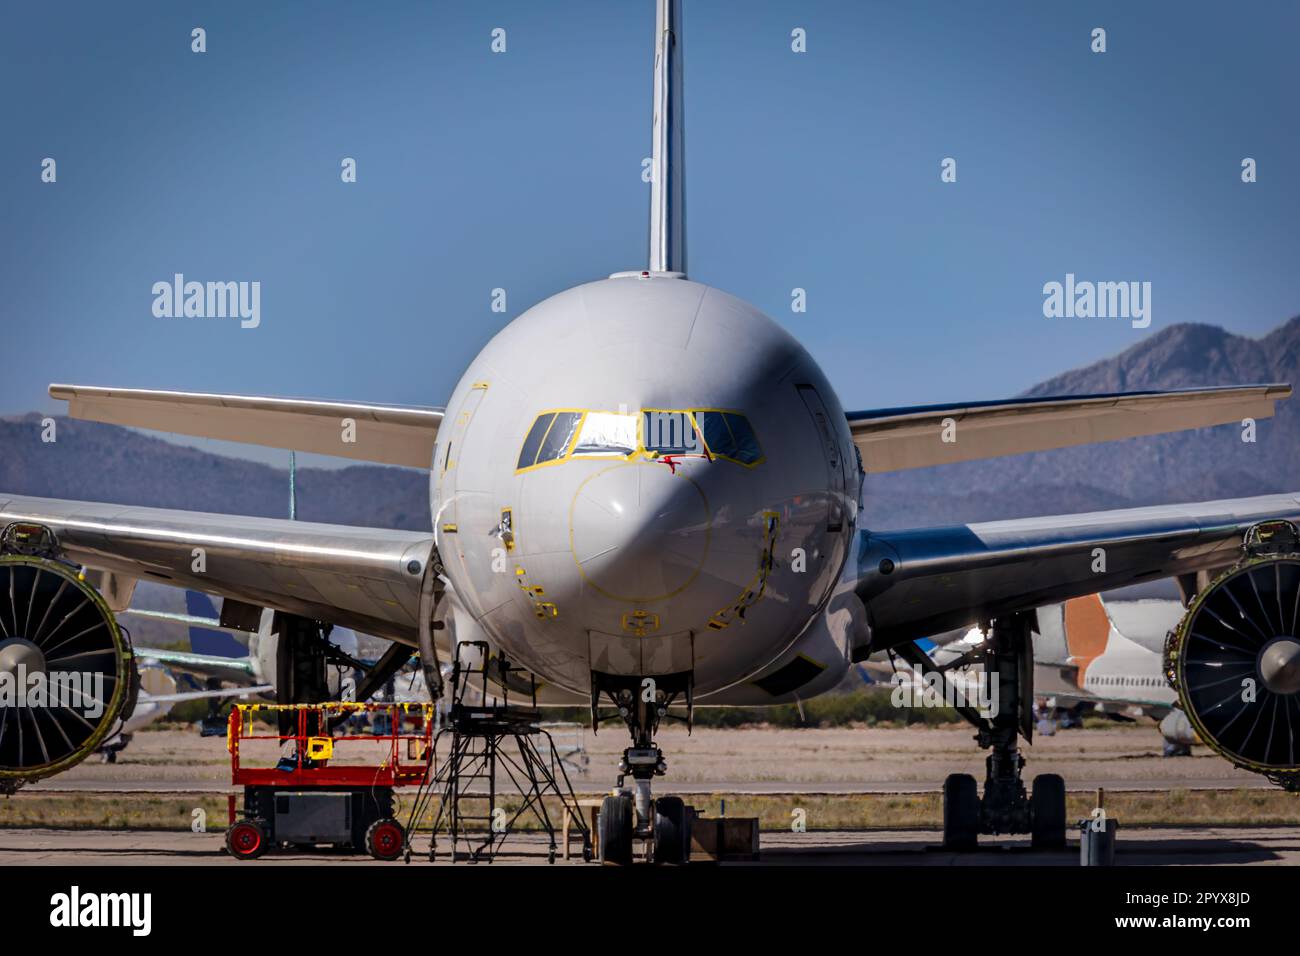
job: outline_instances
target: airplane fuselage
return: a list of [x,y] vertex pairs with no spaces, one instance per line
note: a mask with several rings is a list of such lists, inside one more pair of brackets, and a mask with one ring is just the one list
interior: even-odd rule
[[693,673],[696,693],[706,695],[751,677],[786,651],[822,612],[848,556],[858,509],[860,467],[840,403],[818,366],[796,340],[751,305],[706,286],[677,277],[632,273],[569,289],[531,308],[499,333],[471,363],[450,398],[432,461],[431,488],[435,539],[452,585],[456,640],[486,639],[493,647],[561,689],[585,695],[593,672],[628,676]]

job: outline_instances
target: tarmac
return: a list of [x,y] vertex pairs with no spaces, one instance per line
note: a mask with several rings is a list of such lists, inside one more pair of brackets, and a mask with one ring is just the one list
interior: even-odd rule
[[[983,778],[983,756],[965,728],[783,730],[771,728],[722,730],[700,728],[688,737],[683,730],[671,733],[670,772],[656,787],[660,792],[684,795],[823,795],[940,793],[946,773],[965,772]],[[1237,769],[1200,746],[1192,757],[1163,759],[1155,728],[1131,726],[1063,732],[1034,742],[1025,776],[1061,772],[1070,791],[1228,790],[1272,787],[1264,778]],[[1065,851],[1034,851],[1023,837],[986,838],[976,853],[942,851],[937,829],[764,831],[759,865],[878,865],[899,866],[1078,865],[1077,832]],[[26,787],[16,799],[39,801],[41,794],[94,794],[211,795],[235,793],[223,740],[201,738],[191,731],[164,730],[139,734],[115,765],[88,761],[66,773]],[[224,851],[223,820],[210,831],[57,829],[50,827],[0,829],[0,864],[153,865],[237,865]],[[1117,865],[1252,864],[1300,863],[1300,826],[1150,826],[1126,828],[1120,820]],[[613,766],[625,742],[621,735],[572,733],[573,753],[566,763],[574,790],[585,797],[607,791],[613,780]],[[309,853],[272,853],[249,865],[381,865],[364,856],[322,850]],[[543,837],[530,833],[511,834],[498,864],[546,864],[549,848]],[[427,842],[418,843],[412,864],[428,865]],[[273,746],[259,762],[275,762]]]
[[[805,782],[734,780],[710,780],[660,784],[666,792],[686,796],[717,794],[742,795],[850,796],[860,794],[913,794],[942,792],[943,777],[930,780],[912,780],[902,784],[891,780],[870,780]],[[25,787],[23,791],[68,794],[124,794],[143,793],[166,795],[242,793],[242,788],[218,781],[203,781],[187,783],[161,779],[139,779],[108,783],[96,780],[44,781]],[[1110,792],[1142,792],[1177,789],[1191,790],[1272,789],[1275,785],[1255,774],[1244,774],[1227,785],[1217,780],[1200,777],[1134,777],[1112,778],[1093,776],[1066,780],[1069,792],[1094,792],[1098,787]],[[573,780],[574,791],[581,797],[609,793],[612,777],[602,785],[598,781]]]
[[[224,853],[222,832],[21,829],[0,831],[0,865],[228,865],[232,866],[341,865],[402,866],[338,851],[272,852],[252,862],[236,861]],[[763,832],[758,862],[721,865],[912,866],[1078,866],[1078,842],[1072,838],[1066,850],[1034,850],[1024,837],[983,838],[979,851],[963,852],[943,851],[938,830]],[[1221,865],[1272,865],[1300,863],[1300,827],[1185,827],[1120,829],[1117,841],[1116,866]],[[502,846],[493,865],[547,865],[548,844],[543,834],[512,834]],[[429,866],[427,838],[418,841],[411,865]],[[555,867],[584,866],[575,834],[571,861],[556,860]],[[433,865],[451,865],[449,847],[444,838],[441,856]]]
[[[947,774],[961,771],[983,779],[985,753],[975,745],[969,728],[696,729],[690,734],[675,725],[659,735],[670,768],[656,789],[686,795],[715,793],[772,794],[938,793]],[[1062,731],[1053,737],[1037,736],[1033,745],[1025,748],[1027,780],[1041,773],[1060,773],[1071,791],[1188,790],[1272,787],[1263,777],[1235,767],[1200,745],[1191,757],[1161,758],[1161,739],[1153,726],[1121,725],[1112,728]],[[202,738],[191,730],[169,729],[138,733],[114,765],[91,759],[62,774],[24,787],[24,792],[76,792],[233,793],[228,753],[222,738]],[[626,734],[607,732],[597,735],[571,724],[571,731],[555,734],[556,749],[569,754],[564,766],[575,791],[586,794],[605,792],[614,782],[615,768],[627,743]],[[246,765],[273,766],[279,749],[263,740],[240,746]],[[360,741],[340,745],[339,752],[379,763],[382,746]]]

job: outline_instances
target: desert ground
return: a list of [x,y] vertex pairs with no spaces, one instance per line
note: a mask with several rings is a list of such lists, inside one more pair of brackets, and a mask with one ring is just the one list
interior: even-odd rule
[[[786,729],[761,726],[729,729],[697,728],[689,735],[683,726],[662,729],[658,741],[668,761],[668,774],[656,784],[663,790],[761,792],[920,792],[936,790],[948,773],[963,772],[982,778],[984,757],[966,727]],[[1161,738],[1150,723],[1061,731],[1052,737],[1038,736],[1024,751],[1027,777],[1046,772],[1062,774],[1069,789],[1266,788],[1272,785],[1256,775],[1236,769],[1206,748],[1198,746],[1191,757],[1163,758]],[[223,738],[201,738],[193,728],[149,731],[138,734],[114,765],[93,758],[67,772],[34,785],[30,790],[143,789],[228,789],[230,781],[229,758]],[[628,743],[620,728],[609,727],[596,734],[576,724],[552,728],[557,751],[581,746],[587,759],[569,759],[567,768],[576,791],[599,792],[613,785],[617,760]],[[365,741],[338,745],[338,759],[377,762],[383,749]],[[277,750],[270,741],[244,742],[244,762],[261,765],[272,763]]]

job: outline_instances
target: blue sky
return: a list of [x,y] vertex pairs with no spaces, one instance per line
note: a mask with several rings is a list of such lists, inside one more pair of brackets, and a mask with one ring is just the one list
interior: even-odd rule
[[[469,359],[508,320],[536,301],[579,282],[645,264],[648,186],[639,179],[649,134],[652,0],[363,3],[212,2],[66,3],[8,2],[0,16],[0,311],[8,360],[0,385],[0,412],[59,409],[44,392],[51,380],[441,405]],[[1291,171],[1300,154],[1294,71],[1300,5],[1289,3],[800,2],[684,0],[690,276],[754,302],[796,334],[822,363],[849,408],[1009,396],[1058,371],[1108,356],[1178,321],[1208,322],[1257,336],[1300,311],[1300,183]],[[1151,281],[1153,324],[1143,331],[1122,320],[1044,318],[1042,286],[1070,272],[1082,279]],[[151,286],[179,271],[191,279],[260,281],[262,324],[154,318]],[[958,159],[958,182],[939,182],[942,158]],[[808,312],[790,312],[791,288],[807,288]],[[1240,182],[1240,161],[1257,159],[1259,183]],[[208,53],[190,52],[192,27],[206,28]],[[357,159],[358,182],[340,182],[341,158]],[[808,53],[790,52],[792,28],[807,29]],[[42,158],[57,159],[58,183],[40,182]],[[1107,53],[1090,52],[1090,30],[1107,29]],[[508,313],[490,311],[492,288],[507,289]],[[492,28],[507,30],[507,53],[489,51]]]

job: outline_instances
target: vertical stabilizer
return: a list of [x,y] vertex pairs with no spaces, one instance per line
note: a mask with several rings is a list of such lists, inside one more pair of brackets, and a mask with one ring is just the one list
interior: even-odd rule
[[1111,622],[1099,595],[1095,594],[1068,600],[1064,606],[1065,639],[1070,657],[1070,663],[1078,667],[1078,683],[1081,688],[1089,665],[1098,657],[1105,653],[1109,641]]
[[656,38],[653,85],[652,163],[649,271],[686,273],[683,110],[682,95],[681,0],[656,0]]

